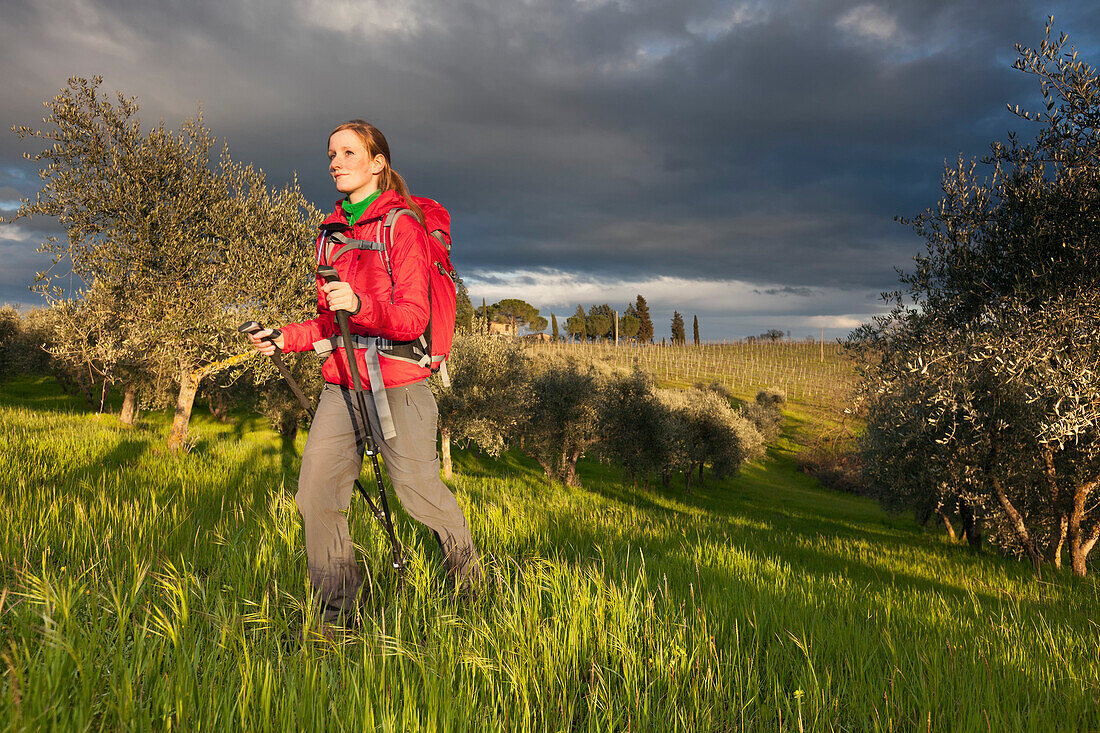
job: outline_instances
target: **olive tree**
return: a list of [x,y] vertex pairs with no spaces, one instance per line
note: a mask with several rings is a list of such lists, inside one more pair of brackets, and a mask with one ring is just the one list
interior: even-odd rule
[[[1100,360],[1097,353],[1100,318],[1100,141],[1100,78],[1050,26],[1038,50],[1019,46],[1016,68],[1037,78],[1047,109],[1039,115],[1015,111],[1040,126],[1034,141],[1024,145],[1012,134],[1007,143],[994,143],[983,167],[962,161],[946,168],[940,204],[909,222],[927,243],[912,270],[902,274],[903,289],[891,295],[892,311],[851,335],[848,346],[860,365],[869,420],[861,451],[880,492],[894,491],[920,511],[941,510],[955,500],[985,508],[993,542],[1029,558],[1038,568],[1045,559],[1058,567],[1067,548],[1075,574],[1085,575],[1088,555],[1100,537],[1100,523],[1093,498],[1100,478],[1095,447],[1100,445]],[[922,468],[902,480],[906,466]]]
[[[53,255],[53,265],[66,262],[82,285],[80,299],[95,286],[113,306],[112,337],[128,354],[140,354],[146,367],[161,373],[171,370],[178,390],[168,444],[173,450],[184,445],[194,398],[203,379],[252,357],[234,330],[244,314],[302,316],[302,291],[309,291],[311,221],[317,214],[302,196],[295,181],[276,193],[268,190],[261,171],[232,161],[223,147],[220,157],[214,155],[216,140],[199,117],[184,120],[176,132],[158,124],[145,133],[138,117],[136,100],[117,94],[115,100],[99,93],[100,78],[74,79],[47,106],[46,128],[14,127],[19,136],[42,141],[47,147],[29,157],[41,165],[42,187],[34,200],[25,200],[14,217],[43,216],[56,218],[65,230],[65,239],[49,238],[40,249]],[[52,286],[51,269],[38,275],[37,288],[55,303],[67,295]]]
[[577,462],[599,439],[598,416],[601,380],[592,366],[580,366],[574,360],[557,357],[548,357],[533,365],[530,381],[531,394],[525,422],[523,449],[536,460],[543,469],[548,480],[556,479],[568,486],[580,486],[576,471]]
[[[293,442],[300,428],[310,417],[281,375],[266,371],[272,366],[270,360],[257,361],[252,362],[251,380],[240,379],[221,390],[230,394],[244,392],[245,401],[249,399],[255,390],[248,388],[253,385],[261,390],[258,402],[259,411],[266,417],[287,443]],[[283,354],[283,361],[305,395],[319,394],[325,383],[321,375],[321,360],[313,351],[297,354]]]
[[47,350],[51,344],[51,329],[48,323],[49,313],[44,309],[32,309],[22,314],[10,305],[4,305],[0,310],[0,383],[17,374],[47,374],[51,366],[50,354]]
[[100,382],[99,409],[103,410],[106,395],[113,381],[120,379],[124,384],[123,422],[133,425],[137,381],[144,357],[141,347],[149,345],[138,333],[137,338],[127,339],[127,335],[133,327],[130,314],[121,311],[117,295],[97,281],[84,291],[81,298],[55,301],[51,310],[53,337],[46,348],[54,359],[79,375],[89,396],[97,378]]
[[447,363],[451,384],[445,387],[437,376],[429,382],[436,396],[439,412],[443,471],[446,478],[453,477],[451,441],[472,442],[491,456],[497,456],[520,435],[531,391],[528,378],[529,364],[519,343],[510,339],[491,338],[481,334],[457,334]]
[[[1016,386],[1022,399],[1015,426],[1026,442],[1020,454],[1031,459],[1028,480],[1020,488],[1028,493],[1019,500],[1025,510],[1032,510],[1028,519],[1006,507],[1014,535],[1029,554],[1036,555],[1043,549],[1038,535],[1046,535],[1047,558],[1060,567],[1063,546],[1068,550],[1073,571],[1085,576],[1088,556],[1100,538],[1100,515],[1094,498],[1100,485],[1100,289],[1072,296],[1056,295],[1038,308],[1020,304],[1000,310],[996,317],[1003,321],[995,342],[974,358],[985,358],[998,381]],[[1028,535],[1028,526],[1037,536],[1032,540]]]
[[664,468],[666,478],[676,471],[683,472],[685,479],[685,491],[690,493],[692,475],[698,469],[702,477],[702,467],[710,465],[716,476],[723,477],[736,473],[744,462],[763,456],[764,439],[751,423],[730,406],[728,401],[715,392],[698,390],[659,390],[657,394],[669,413],[669,430],[671,448],[668,453],[668,462]]
[[759,390],[754,401],[743,406],[740,411],[743,417],[747,419],[757,430],[766,442],[772,442],[778,437],[783,421],[781,406],[785,401],[785,394],[777,389],[770,389]]
[[648,489],[651,475],[670,462],[668,454],[672,446],[668,410],[658,397],[652,379],[641,369],[629,373],[612,375],[601,388],[598,411],[598,429],[600,437],[600,453],[604,458],[617,462],[635,485],[641,480],[644,489]]
[[[943,358],[927,363],[916,344],[894,341],[876,362],[877,379],[863,383],[872,392],[865,397],[866,427],[857,439],[862,475],[872,494],[886,507],[893,510],[912,509],[923,524],[933,516],[941,518],[953,540],[955,535],[952,519],[958,513],[964,535],[973,548],[980,548],[986,506],[992,500],[979,424],[966,418],[975,412],[970,397],[990,394],[976,370],[954,369],[973,365],[964,356],[949,365]],[[901,337],[900,328],[892,336]]]
[[0,380],[4,380],[15,373],[14,359],[23,329],[22,318],[12,305],[5,304],[0,310]]

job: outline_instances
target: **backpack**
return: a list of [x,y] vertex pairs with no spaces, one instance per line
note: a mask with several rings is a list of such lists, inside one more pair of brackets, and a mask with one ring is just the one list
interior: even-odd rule
[[[425,228],[429,235],[429,321],[424,333],[416,339],[405,341],[378,339],[379,356],[411,362],[439,372],[445,386],[451,385],[445,364],[453,344],[456,317],[458,276],[450,260],[450,215],[444,207],[432,199],[414,196],[413,201],[420,206],[425,218]],[[381,251],[386,268],[392,279],[392,269],[387,249],[392,245],[394,227],[398,218],[404,214],[420,225],[412,210],[394,208],[379,222],[375,241],[355,240],[343,235],[348,225],[336,223],[321,226],[330,241],[339,247],[328,261],[334,262],[347,251],[353,249],[367,249]]]

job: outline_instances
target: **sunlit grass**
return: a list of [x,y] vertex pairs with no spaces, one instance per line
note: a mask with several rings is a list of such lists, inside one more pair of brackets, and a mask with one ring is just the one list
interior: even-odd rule
[[298,456],[257,418],[226,426],[198,414],[194,448],[182,457],[163,453],[165,416],[148,414],[136,430],[80,410],[47,382],[23,381],[0,390],[0,729],[493,730],[1084,730],[1100,728],[1100,592],[1095,581],[1058,573],[1038,581],[1027,566],[987,554],[978,556],[860,498],[824,490],[794,467],[793,446],[785,440],[735,478],[684,493],[680,484],[650,493],[623,484],[616,468],[582,461],[582,489],[548,486],[537,467],[516,453],[496,461],[458,451],[454,487],[486,559],[494,587],[472,603],[447,596],[433,540],[399,512],[399,530],[412,556],[409,584],[396,593],[386,572],[386,548],[359,501],[352,502],[352,532],[363,547],[371,577],[362,628],[342,644],[318,640],[308,606],[301,524],[293,500]]

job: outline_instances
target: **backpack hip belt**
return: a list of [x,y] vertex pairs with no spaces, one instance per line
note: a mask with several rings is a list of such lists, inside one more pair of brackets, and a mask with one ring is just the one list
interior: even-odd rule
[[[386,339],[357,335],[353,335],[352,340],[355,351],[365,350],[365,362],[372,395],[383,438],[388,440],[396,436],[397,432],[389,406],[381,370],[379,355],[380,342],[393,343]],[[321,357],[326,357],[341,346],[341,339],[338,335],[314,342],[313,348]],[[362,419],[367,420],[368,416],[364,415]]]
[[[379,337],[371,337],[353,334],[352,338],[354,349],[367,349],[368,367],[370,366],[370,355],[373,342],[375,358],[381,357],[403,361],[439,371],[443,386],[450,387],[450,381],[445,356],[432,356],[428,350],[427,341],[423,335],[410,341],[396,341]],[[326,358],[341,346],[341,336],[334,336],[313,342],[312,348],[321,358]],[[369,371],[373,391],[374,379],[373,372]]]

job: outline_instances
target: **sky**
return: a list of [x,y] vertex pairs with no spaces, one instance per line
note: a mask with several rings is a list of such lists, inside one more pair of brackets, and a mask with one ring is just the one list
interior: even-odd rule
[[[1035,80],[1011,68],[1017,43],[1038,46],[1049,13],[1089,62],[1100,63],[1100,3],[1003,0],[807,1],[653,0],[215,0],[4,0],[0,41],[0,216],[10,216],[39,186],[37,171],[22,155],[34,148],[8,129],[13,125],[41,126],[44,106],[73,76],[104,76],[102,90],[138,97],[142,121],[173,126],[198,111],[235,158],[256,163],[280,186],[296,173],[307,198],[329,211],[338,197],[327,172],[327,133],[342,120],[365,117],[386,133],[396,167],[415,193],[440,200],[452,213],[453,260],[477,304],[518,296],[562,320],[582,304],[608,303],[620,312],[640,292],[649,303],[658,339],[669,335],[672,310],[698,317],[703,340],[739,339],[775,328],[802,336],[839,337],[882,310],[881,292],[893,289],[922,242],[894,218],[912,216],[937,203],[944,163],[978,157],[1013,130],[1030,139],[1034,127],[1009,113],[1006,104],[1038,109]],[[26,306],[40,302],[27,285],[49,262],[35,251],[45,237],[60,232],[55,221],[24,219],[0,226],[0,301]]]

